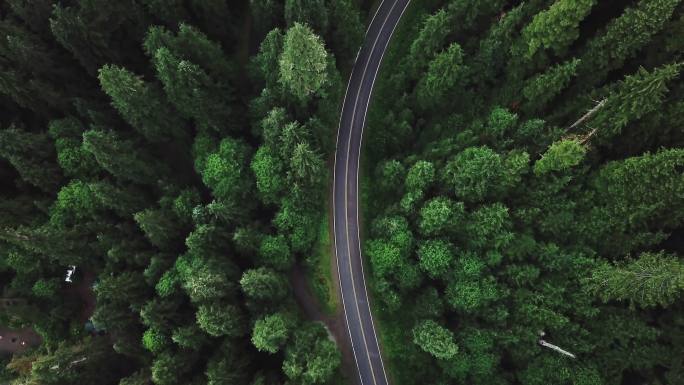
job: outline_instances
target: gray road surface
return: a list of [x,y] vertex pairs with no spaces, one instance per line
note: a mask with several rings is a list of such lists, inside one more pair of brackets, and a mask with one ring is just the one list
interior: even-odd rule
[[388,385],[388,380],[380,352],[378,341],[371,313],[364,274],[359,233],[358,182],[360,152],[363,132],[369,103],[374,84],[381,62],[393,32],[410,0],[384,0],[379,7],[367,31],[365,40],[354,65],[345,96],[337,139],[334,173],[333,200],[335,251],[345,317],[361,385]]

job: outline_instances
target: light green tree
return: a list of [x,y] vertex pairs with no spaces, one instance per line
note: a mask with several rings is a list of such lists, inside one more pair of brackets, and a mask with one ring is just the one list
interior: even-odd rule
[[279,59],[279,81],[289,92],[301,101],[305,101],[313,95],[321,93],[323,88],[328,82],[328,72],[329,58],[322,40],[307,25],[296,23],[285,33],[282,52]]
[[254,345],[258,350],[267,352],[272,354],[278,352],[286,342],[294,326],[293,320],[288,316],[282,313],[274,313],[256,321],[253,328],[251,340]]
[[452,332],[432,320],[424,320],[416,325],[412,330],[413,338],[413,342],[426,352],[441,360],[447,360],[455,357],[458,352],[458,347],[454,341],[454,337]]

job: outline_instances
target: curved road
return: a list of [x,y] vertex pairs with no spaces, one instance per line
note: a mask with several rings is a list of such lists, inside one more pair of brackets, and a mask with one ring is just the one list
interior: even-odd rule
[[359,163],[363,129],[374,83],[384,54],[394,30],[408,5],[410,0],[383,0],[368,28],[364,42],[357,56],[345,94],[338,132],[334,171],[333,204],[335,251],[346,324],[348,329],[361,385],[388,385],[388,380],[383,363],[370,309],[363,269],[359,231],[358,188]]

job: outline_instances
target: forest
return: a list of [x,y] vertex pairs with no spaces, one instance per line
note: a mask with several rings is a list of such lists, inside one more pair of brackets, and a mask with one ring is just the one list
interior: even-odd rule
[[[40,342],[8,355],[0,349],[0,384],[17,385],[294,385],[355,384],[354,363],[345,363],[344,346],[303,310],[292,286],[301,271],[317,296],[338,289],[325,264],[329,207],[335,140],[347,80],[378,0],[4,0],[0,6],[0,330],[30,330]],[[556,385],[684,385],[684,81],[684,3],[680,0],[413,0],[394,34],[374,88],[364,140],[362,184],[363,254],[384,359],[393,384]]]
[[[574,384],[579,385],[684,384],[684,259],[684,83],[680,80],[684,57],[684,4],[678,0],[598,1],[593,0],[469,1],[413,1],[391,45],[371,107],[365,155],[366,227],[365,256],[370,264],[377,314],[381,319],[384,351],[396,384]],[[544,344],[552,344],[573,356],[556,351]]]
[[[369,4],[360,5],[353,1],[261,0],[239,2],[220,0],[10,0],[0,3],[0,213],[0,278],[3,299],[17,299],[16,304],[0,308],[0,326],[11,328],[31,327],[43,343],[15,356],[2,355],[0,384],[160,384],[323,384],[339,382],[341,355],[322,324],[308,320],[291,294],[290,271],[296,266],[312,271],[312,257],[326,209],[328,174],[327,163],[332,154],[343,82],[340,70],[348,71],[361,40]],[[77,267],[70,284],[64,280],[69,266]]]

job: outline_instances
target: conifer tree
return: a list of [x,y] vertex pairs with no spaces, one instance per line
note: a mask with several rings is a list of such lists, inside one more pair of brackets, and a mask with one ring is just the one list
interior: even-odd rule
[[579,59],[574,59],[549,68],[545,72],[538,75],[527,81],[522,91],[526,101],[525,105],[525,109],[530,112],[542,111],[561,91],[566,88],[572,79],[576,76]]
[[588,124],[596,129],[599,140],[603,142],[619,134],[625,126],[651,112],[658,110],[662,105],[663,99],[668,90],[668,83],[677,78],[682,67],[682,64],[670,64],[657,68],[650,72],[641,67],[636,74],[627,77],[617,85],[616,89],[607,96],[606,104]]
[[328,54],[322,41],[307,25],[296,23],[286,31],[283,43],[283,49],[279,59],[279,82],[293,95],[301,101],[306,101],[311,95],[320,93],[322,89],[328,82],[328,66],[330,62]]
[[166,177],[166,171],[165,167],[159,164],[146,152],[141,150],[133,141],[121,138],[119,135],[112,131],[96,130],[90,130],[83,133],[83,143],[84,149],[92,154],[100,166],[116,177],[141,184],[154,185],[157,181]]
[[464,76],[468,69],[463,64],[463,53],[461,47],[457,43],[453,43],[444,51],[437,54],[433,60],[429,63],[427,72],[422,81],[421,86],[418,90],[418,101],[420,105],[426,107],[434,105],[436,100],[442,100],[445,94],[464,81]]
[[555,2],[546,10],[536,14],[531,22],[522,31],[522,37],[527,46],[526,57],[531,58],[538,50],[553,50],[556,55],[562,56],[570,45],[579,37],[579,24],[589,13],[597,0],[562,0]]
[[183,132],[182,121],[176,113],[166,101],[161,91],[152,84],[147,84],[140,78],[125,69],[110,65],[106,65],[100,69],[98,78],[103,89],[112,99],[112,105],[117,109],[124,119],[143,135],[146,139],[152,142],[167,141],[172,138],[181,136]]
[[445,10],[441,9],[434,14],[428,16],[424,21],[418,36],[411,44],[409,54],[409,59],[415,75],[420,69],[424,68],[441,49],[445,43],[444,40],[451,30],[451,19]]
[[458,347],[453,340],[453,335],[449,330],[444,328],[434,321],[430,320],[425,320],[413,328],[413,341],[424,350],[439,359],[451,359],[458,353]]
[[668,306],[678,299],[684,289],[684,265],[679,257],[675,255],[669,255],[662,252],[657,253],[645,252],[636,259],[629,260],[613,265],[606,262],[600,264],[592,273],[591,277],[586,280],[587,289],[605,302],[612,300],[627,301],[633,306],[637,305],[641,307]]
[[43,134],[37,134],[28,132],[15,127],[12,127],[0,130],[0,156],[10,162],[14,168],[18,171],[23,180],[47,192],[52,191],[61,183],[61,173],[55,162],[55,151],[47,136]]
[[310,26],[319,34],[325,34],[328,29],[329,20],[328,11],[328,7],[325,0],[285,0],[284,11],[285,19],[288,27],[293,27],[297,23],[306,24]]
[[272,354],[278,352],[286,342],[294,326],[293,320],[288,316],[282,313],[275,313],[256,321],[253,328],[251,341],[258,350],[267,352]]
[[609,71],[619,68],[623,65],[625,61],[635,56],[651,39],[654,35],[660,31],[681,0],[640,0],[635,6],[626,9],[623,14],[609,22],[602,34],[591,40],[587,45],[581,57],[579,71],[582,75],[580,82],[582,89],[588,89],[604,80]]

